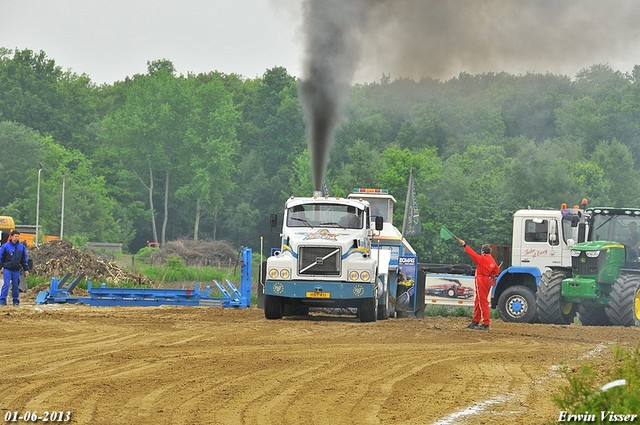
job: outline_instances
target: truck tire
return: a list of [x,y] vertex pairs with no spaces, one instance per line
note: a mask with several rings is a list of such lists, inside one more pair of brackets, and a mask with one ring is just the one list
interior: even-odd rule
[[500,318],[506,322],[531,323],[535,322],[537,317],[536,302],[536,298],[534,292],[528,287],[520,285],[514,285],[504,290],[498,300],[498,310]]
[[368,299],[361,300],[360,305],[357,310],[357,314],[360,322],[375,322],[377,318],[378,311],[378,303],[377,298],[372,298]]
[[389,319],[391,313],[390,313],[392,308],[390,302],[390,295],[388,289],[384,291],[383,298],[384,302],[378,305],[377,314],[377,320],[385,320]]
[[264,306],[264,313],[266,319],[280,319],[283,317],[284,309],[284,305],[282,297],[277,297],[270,295],[265,295]]
[[639,326],[640,318],[640,275],[621,274],[616,280],[612,286],[609,303],[605,310],[612,324],[622,326]]
[[583,326],[602,326],[611,325],[611,321],[605,311],[605,307],[603,305],[593,304],[580,304],[578,307],[578,316],[580,321]]
[[556,324],[571,324],[576,314],[576,307],[571,303],[563,303],[561,289],[562,291],[562,281],[568,276],[565,271],[551,270],[544,273],[539,284],[536,296],[536,301],[538,317],[541,323]]

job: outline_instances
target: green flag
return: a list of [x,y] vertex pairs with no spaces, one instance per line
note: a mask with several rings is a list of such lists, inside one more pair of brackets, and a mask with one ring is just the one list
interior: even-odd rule
[[441,238],[445,240],[448,240],[454,238],[458,240],[460,239],[458,238],[444,226],[441,226],[440,233]]

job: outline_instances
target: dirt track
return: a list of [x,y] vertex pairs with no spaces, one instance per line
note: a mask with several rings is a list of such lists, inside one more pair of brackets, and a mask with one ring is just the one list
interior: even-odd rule
[[305,319],[288,318],[278,321],[266,321],[260,309],[232,310],[199,307],[107,308],[66,305],[39,306],[26,302],[20,308],[0,307],[0,339],[2,343],[0,378],[0,412],[11,412],[71,411],[73,424],[424,424],[503,424],[536,424],[556,422],[559,411],[552,399],[559,384],[567,383],[558,371],[558,365],[594,360],[607,361],[612,344],[636,345],[640,340],[640,328],[522,325],[495,321],[490,332],[463,330],[466,318],[397,319],[363,325],[350,316],[315,315]]

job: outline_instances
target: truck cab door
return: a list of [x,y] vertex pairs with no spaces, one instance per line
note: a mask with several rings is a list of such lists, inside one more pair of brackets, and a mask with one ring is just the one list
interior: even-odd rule
[[555,218],[547,217],[525,217],[521,217],[520,230],[518,237],[518,243],[514,245],[515,252],[513,256],[513,265],[538,267],[543,271],[545,267],[554,266],[562,266],[562,261],[561,236],[558,229],[558,224]]

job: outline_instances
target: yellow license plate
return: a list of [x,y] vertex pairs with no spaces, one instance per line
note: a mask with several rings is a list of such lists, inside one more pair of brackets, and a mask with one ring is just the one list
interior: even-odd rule
[[306,297],[309,298],[330,298],[331,294],[327,292],[306,292]]

